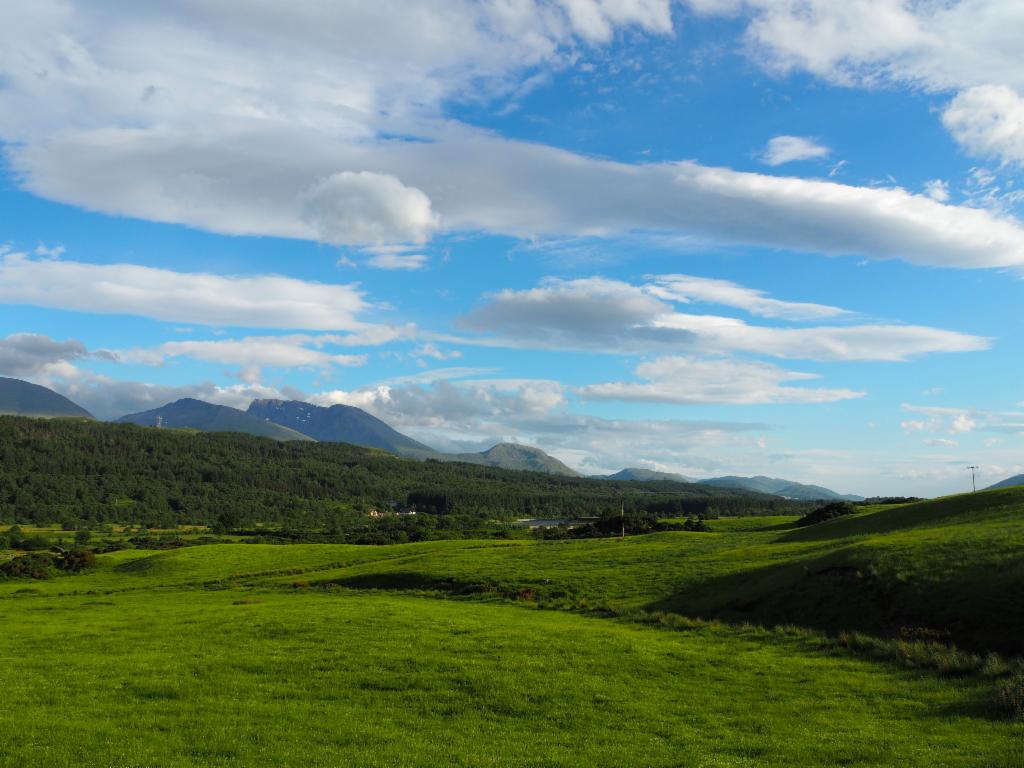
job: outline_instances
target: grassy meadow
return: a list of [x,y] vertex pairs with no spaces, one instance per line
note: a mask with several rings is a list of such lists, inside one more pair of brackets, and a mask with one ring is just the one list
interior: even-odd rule
[[710,533],[669,532],[625,538],[558,541],[438,541],[386,546],[214,544],[159,551],[131,549],[100,555],[95,568],[46,580],[0,580],[0,766],[87,764],[117,766],[253,765],[280,766],[1024,766],[1024,721],[992,705],[1023,654],[1024,488],[897,507],[879,507],[807,528],[796,528],[793,518],[733,518],[710,521]]

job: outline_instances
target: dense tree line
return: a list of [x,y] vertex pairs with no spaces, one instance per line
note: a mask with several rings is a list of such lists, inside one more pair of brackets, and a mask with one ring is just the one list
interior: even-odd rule
[[[806,510],[794,502],[745,492],[663,482],[614,482],[505,470],[459,463],[400,459],[384,452],[338,443],[280,442],[238,434],[204,433],[62,419],[47,420],[0,416],[0,522],[93,527],[116,521],[156,528],[205,523],[222,532],[260,525],[303,531],[345,531],[361,526],[370,537],[383,528],[394,528],[410,540],[446,536],[521,517],[568,517],[613,515],[624,505],[627,513],[660,517],[726,514],[775,514]],[[371,510],[390,511],[416,509],[416,517],[389,517],[370,525],[366,517]]]

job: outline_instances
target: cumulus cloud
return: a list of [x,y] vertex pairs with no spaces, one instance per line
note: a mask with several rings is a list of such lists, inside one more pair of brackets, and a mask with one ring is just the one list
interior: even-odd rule
[[950,199],[949,186],[946,181],[939,179],[935,179],[924,182],[925,194],[933,199],[943,203]]
[[39,259],[18,253],[0,254],[0,302],[108,314],[129,314],[166,321],[228,326],[291,329],[370,331],[370,326],[357,317],[370,308],[357,286],[318,283],[274,275],[242,276],[223,276],[204,273],[187,273],[128,264],[99,265],[53,259]]
[[499,292],[457,321],[462,328],[490,335],[465,339],[469,343],[489,343],[538,348],[596,350],[632,354],[649,351],[715,354],[743,352],[795,359],[900,361],[928,353],[977,351],[989,348],[989,339],[924,326],[869,324],[845,326],[784,327],[750,324],[737,318],[680,312],[667,300],[684,301],[699,296],[722,303],[752,307],[762,313],[827,313],[831,308],[780,302],[731,284],[717,285],[683,280],[677,289],[672,276],[648,285],[636,285],[598,277],[569,281],[549,280],[537,289]]
[[90,353],[82,342],[76,339],[70,339],[59,341],[44,335],[29,333],[15,333],[0,340],[0,375],[16,378],[24,378],[47,382],[53,377],[65,377],[75,375],[77,371],[76,362],[91,357]]
[[720,459],[710,458],[721,449],[752,444],[751,432],[762,432],[770,428],[762,423],[731,421],[670,419],[614,420],[568,411],[565,388],[556,381],[529,379],[471,379],[460,381],[444,380],[392,382],[348,391],[336,390],[310,395],[310,401],[323,405],[342,403],[363,408],[437,449],[456,452],[482,450],[502,440],[537,445],[581,471],[599,473],[644,463],[644,457],[672,464],[673,471],[708,473],[724,467]]
[[865,393],[846,389],[829,389],[791,385],[787,383],[818,379],[817,375],[786,370],[770,364],[726,359],[702,359],[684,356],[668,356],[640,364],[634,372],[643,382],[618,382],[595,384],[576,388],[577,394],[586,399],[656,402],[684,404],[729,404],[742,405],[776,403],[825,403],[860,397]]
[[332,175],[316,183],[307,193],[302,213],[303,220],[315,229],[318,240],[336,244],[378,245],[395,242],[424,242],[439,225],[438,216],[432,211],[430,200],[422,190],[406,186],[395,176],[380,173],[343,171]]
[[1024,125],[1021,118],[1020,93],[1024,91],[1024,70],[1021,66],[1020,30],[1024,24],[1024,6],[1015,0],[962,0],[958,2],[907,2],[903,0],[687,0],[699,13],[744,14],[747,20],[746,38],[751,55],[773,72],[806,71],[836,84],[870,86],[893,83],[937,91],[961,90],[943,114],[943,122],[957,140],[971,152],[1020,162],[1024,145]]
[[[574,45],[600,43],[624,27],[665,35],[673,30],[668,2],[607,0],[502,3],[424,2],[398,12],[371,3],[295,4],[287,26],[261,2],[241,10],[228,2],[143,8],[111,25],[105,4],[58,4],[40,0],[0,29],[0,136],[6,141],[9,164],[25,188],[45,197],[106,212],[182,224],[230,234],[258,234],[360,244],[422,242],[434,232],[479,230],[528,238],[567,235],[613,236],[640,230],[669,230],[721,242],[963,267],[1024,265],[1024,228],[1017,219],[950,205],[899,189],[870,188],[734,171],[691,162],[631,164],[600,160],[537,144],[507,140],[445,118],[444,104],[474,98],[474,85],[486,79],[492,93],[514,86],[532,67],[569,66]],[[163,52],[184,47],[191,56],[169,56]],[[413,261],[390,258],[390,264],[410,267]]]
[[776,166],[796,161],[824,158],[830,153],[830,149],[809,138],[796,136],[782,135],[770,140],[761,157],[764,163],[771,166]]
[[1024,163],[1024,98],[1012,88],[1005,86],[986,85],[969,88],[956,96],[942,114],[943,123],[957,141],[975,155],[983,157],[994,157],[1018,163]]

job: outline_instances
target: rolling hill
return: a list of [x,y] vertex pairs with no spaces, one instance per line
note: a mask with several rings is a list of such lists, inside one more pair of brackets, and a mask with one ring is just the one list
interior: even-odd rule
[[1008,488],[1018,486],[1024,486],[1024,474],[1020,474],[1006,479],[990,486],[985,490],[992,490],[1004,488]]
[[852,495],[844,495],[820,486],[803,484],[788,480],[763,476],[747,477],[729,476],[696,481],[702,484],[722,488],[733,488],[780,496],[796,500],[835,500],[862,501],[863,497]]
[[534,447],[510,443],[500,443],[487,450],[479,453],[445,454],[441,458],[446,461],[454,461],[515,470],[537,472],[578,478],[580,474],[557,459]]
[[365,447],[378,448],[398,455],[419,458],[438,455],[433,449],[400,433],[381,420],[356,407],[339,404],[328,407],[317,406],[303,401],[271,399],[257,399],[251,403],[246,413],[263,421],[278,424],[322,442],[343,442]]
[[311,437],[284,426],[266,421],[243,411],[226,406],[217,405],[190,398],[185,398],[152,410],[127,415],[115,420],[119,423],[129,423],[141,426],[159,426],[171,428],[188,428],[206,432],[236,432],[283,441],[312,441]]
[[0,414],[39,417],[69,417],[94,418],[90,413],[67,398],[45,387],[14,378],[0,377]]
[[605,480],[646,482],[655,481],[687,483],[695,483],[694,479],[680,474],[657,471],[643,468],[627,468],[613,474],[600,476],[591,476],[595,479]]

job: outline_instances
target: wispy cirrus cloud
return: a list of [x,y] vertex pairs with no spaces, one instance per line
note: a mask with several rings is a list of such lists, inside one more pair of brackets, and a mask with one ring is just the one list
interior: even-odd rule
[[49,258],[35,258],[23,253],[9,252],[0,255],[0,302],[105,314],[135,315],[164,321],[240,327],[323,330],[349,330],[362,334],[383,333],[359,317],[373,307],[356,285],[316,283],[277,275],[227,276],[204,273],[190,273],[130,264],[103,265]]
[[669,403],[693,405],[698,404],[719,404],[742,405],[789,403],[828,403],[861,397],[866,393],[847,389],[833,389],[814,386],[793,386],[794,383],[806,383],[819,379],[818,375],[787,370],[766,363],[725,359],[703,359],[685,356],[667,356],[638,365],[635,372],[640,381],[600,383],[575,388],[576,394],[585,399]]
[[700,354],[750,353],[791,359],[900,361],[926,354],[987,350],[990,339],[924,326],[888,324],[820,325],[808,327],[785,327],[751,324],[734,317],[682,312],[673,303],[700,300],[744,308],[759,315],[819,317],[843,315],[843,310],[822,305],[777,301],[758,292],[728,282],[666,276],[638,285],[599,277],[570,280],[548,280],[534,289],[499,291],[457,321],[462,329],[483,333],[485,342],[535,348],[598,350],[629,354],[649,352]]
[[770,166],[777,166],[792,162],[824,158],[828,156],[831,150],[827,147],[810,138],[786,135],[781,135],[773,138],[769,141],[761,156],[762,162]]

